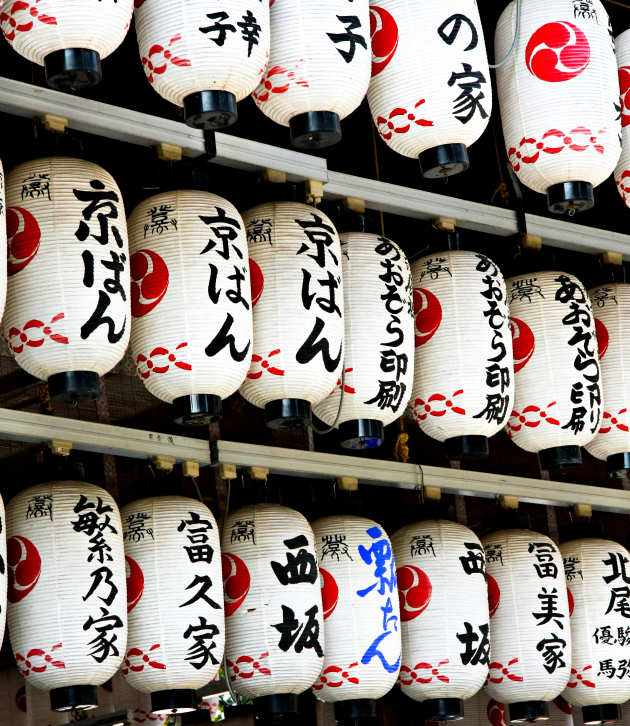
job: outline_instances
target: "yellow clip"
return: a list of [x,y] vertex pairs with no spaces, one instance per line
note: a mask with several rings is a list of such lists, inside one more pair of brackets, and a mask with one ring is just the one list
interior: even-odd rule
[[519,505],[519,497],[512,495],[499,495],[498,499],[501,509],[510,510],[517,510]]
[[341,476],[336,479],[337,486],[340,490],[347,491],[358,491],[358,479],[354,477]]
[[435,228],[441,231],[447,232],[451,232],[455,231],[456,223],[456,219],[447,217],[440,216],[433,220],[433,224]]
[[602,252],[602,261],[606,264],[621,266],[623,263],[623,258],[621,253],[609,251]]
[[184,477],[196,478],[199,477],[200,469],[199,462],[192,460],[187,460],[182,462],[181,466],[182,468],[182,473]]
[[366,210],[366,205],[365,200],[359,198],[353,197],[345,197],[343,200],[343,206],[348,210],[360,214],[364,214]]
[[152,463],[156,470],[163,471],[172,471],[176,463],[176,458],[171,456],[161,455],[157,455],[152,458]]
[[178,162],[182,160],[183,154],[182,147],[180,146],[168,143],[158,143],[155,148],[158,158],[162,161]]
[[576,519],[588,519],[592,518],[592,506],[589,504],[577,503],[573,505],[573,514]]
[[268,477],[269,473],[269,469],[265,467],[255,466],[251,466],[248,470],[250,477],[255,480],[260,480],[265,481]]
[[268,183],[286,183],[287,179],[287,175],[286,172],[269,168],[262,169],[261,175],[260,175],[263,182]]
[[423,488],[423,496],[425,501],[439,501],[441,498],[441,488],[436,486],[429,486],[425,485]]
[[68,125],[68,119],[51,114],[45,114],[39,118],[45,129],[52,132],[61,133],[65,133]]
[[314,205],[318,205],[323,200],[323,182],[318,180],[308,179],[306,182],[306,198],[307,204]]
[[59,440],[52,440],[48,442],[48,446],[51,451],[53,455],[60,456],[68,456],[71,452],[73,446],[72,442],[65,441]]
[[237,478],[237,472],[236,465],[227,463],[222,463],[224,464],[220,464],[219,473],[220,478],[227,480],[231,480]]
[[523,248],[533,250],[542,250],[542,236],[527,233],[522,237],[521,244]]

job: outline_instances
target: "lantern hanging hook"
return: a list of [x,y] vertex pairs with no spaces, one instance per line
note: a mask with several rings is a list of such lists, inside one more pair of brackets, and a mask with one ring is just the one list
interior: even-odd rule
[[494,69],[500,68],[502,66],[511,58],[515,50],[520,31],[521,11],[521,0],[516,0],[516,22],[513,40],[511,45],[507,53],[502,60],[495,64],[489,64],[489,68]]

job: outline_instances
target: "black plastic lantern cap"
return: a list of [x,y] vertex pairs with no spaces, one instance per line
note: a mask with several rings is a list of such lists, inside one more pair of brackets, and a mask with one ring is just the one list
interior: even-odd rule
[[339,115],[329,111],[310,111],[293,117],[289,122],[291,142],[296,148],[308,150],[322,149],[338,143],[342,137]]
[[197,700],[195,691],[191,689],[174,689],[170,690],[158,691],[151,693],[151,700],[152,712],[160,714],[172,714],[187,713],[196,710]]
[[223,129],[235,123],[238,119],[237,102],[233,93],[221,90],[207,90],[188,95],[184,99],[184,111],[185,123],[193,128],[209,130]]
[[430,699],[422,702],[422,711],[425,721],[453,721],[463,719],[464,714],[462,700],[454,698],[444,698],[440,699]]
[[583,706],[582,711],[583,721],[585,726],[601,726],[619,721],[619,708],[617,704],[601,704],[595,705]]
[[376,722],[376,705],[374,700],[370,699],[352,699],[336,702],[334,705],[334,713],[338,726],[360,726],[363,724],[370,724]]
[[357,450],[363,450],[375,448],[381,446],[384,440],[384,427],[381,421],[370,419],[357,419],[344,422],[339,425],[340,439],[340,443],[343,448]]
[[174,418],[176,424],[190,426],[197,426],[206,425],[219,419],[222,414],[222,402],[219,396],[208,394],[189,394],[191,395],[175,398],[173,402]]
[[268,723],[276,723],[285,721],[295,717],[298,713],[298,698],[296,694],[275,694],[254,699],[254,710],[256,720]]
[[607,458],[607,463],[608,471],[612,476],[622,477],[630,471],[630,452],[621,453],[612,455]]
[[447,457],[450,460],[477,459],[488,457],[489,453],[488,438],[484,436],[476,435],[465,435],[463,436],[453,437],[445,440],[444,444],[446,449]]
[[46,80],[51,88],[61,91],[79,91],[98,84],[102,79],[101,61],[98,52],[89,49],[79,48],[70,48],[52,52],[45,57],[44,61]]
[[464,144],[447,144],[431,148],[419,154],[419,162],[421,172],[424,178],[431,179],[441,179],[461,173],[469,168],[469,160],[467,148]]
[[74,710],[81,711],[90,710],[98,707],[98,687],[90,685],[77,685],[53,689],[50,692],[50,700],[51,710],[64,712]]
[[590,209],[594,206],[594,195],[592,183],[587,182],[573,181],[556,184],[551,186],[547,190],[547,202],[549,211],[553,213],[560,214],[568,213],[572,214]]
[[51,399],[59,399],[66,403],[75,403],[83,401],[89,401],[97,399],[100,394],[100,382],[99,375],[91,371],[70,371],[50,376],[48,380],[48,386]]
[[275,429],[290,429],[303,428],[311,424],[312,419],[311,404],[307,400],[286,398],[269,402],[265,407],[265,421],[268,428]]
[[547,720],[549,717],[548,703],[541,701],[526,701],[508,705],[510,720],[512,722],[533,722]]
[[561,469],[568,467],[581,465],[582,461],[580,447],[576,446],[560,446],[541,450],[538,454],[540,469],[545,470]]

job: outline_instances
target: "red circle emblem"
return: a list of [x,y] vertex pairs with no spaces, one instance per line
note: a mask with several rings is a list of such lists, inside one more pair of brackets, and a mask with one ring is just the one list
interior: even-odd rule
[[24,269],[37,254],[41,239],[41,232],[38,222],[32,213],[21,207],[7,207],[6,217],[8,244],[8,275],[11,276]]
[[630,66],[623,66],[618,69],[618,73],[620,89],[620,96],[621,116],[622,128],[630,124],[630,96],[628,93],[630,90]]
[[599,356],[600,361],[604,357],[609,345],[609,333],[604,323],[595,317],[595,325]]
[[413,299],[415,322],[415,346],[418,347],[429,341],[437,331],[442,321],[442,310],[441,305],[438,299],[433,293],[426,289],[422,288],[414,288],[413,293]]
[[127,598],[127,612],[129,613],[138,603],[143,594],[144,584],[144,576],[142,570],[137,562],[129,556],[125,556],[126,574]]
[[132,280],[131,285],[131,307],[133,317],[141,317],[153,310],[161,301],[165,295],[168,288],[169,278],[169,272],[167,266],[162,257],[152,250],[143,249],[136,252],[131,256],[130,267]]
[[495,579],[491,575],[487,574],[486,575],[488,593],[489,615],[491,619],[498,609],[500,602],[500,589]]
[[256,305],[262,294],[264,286],[264,277],[261,269],[257,262],[250,258],[249,259],[252,308]]
[[339,592],[338,586],[332,574],[326,570],[320,567],[319,569],[322,600],[323,616],[325,620],[332,614],[335,609],[338,602]]
[[488,720],[492,726],[507,726],[506,715],[506,710],[504,704],[493,699],[488,702],[486,712]]
[[399,37],[397,24],[393,16],[387,10],[371,4],[370,9],[370,28],[372,55],[372,77],[378,74],[386,67],[393,57],[397,49]]
[[8,576],[8,600],[12,603],[17,603],[28,595],[35,587],[40,577],[41,571],[41,558],[35,545],[29,540],[22,536],[13,536],[8,539],[7,544]]
[[224,597],[225,615],[230,616],[238,609],[245,599],[250,589],[251,580],[249,571],[244,561],[237,556],[231,553],[222,553],[222,571],[224,590]]
[[585,70],[590,60],[590,48],[586,35],[574,24],[564,21],[557,21],[548,23],[540,27],[532,34],[526,47],[525,57],[528,70],[538,79],[549,82],[560,82],[572,79]]
[[569,610],[569,615],[572,616],[574,609],[575,604],[574,597],[572,594],[571,590],[567,587],[568,604]]
[[397,569],[397,576],[400,606],[401,621],[409,621],[415,618],[423,612],[429,605],[432,593],[432,585],[429,578],[425,572],[416,566],[410,565],[406,565]]
[[514,367],[515,373],[521,370],[529,361],[533,355],[535,348],[535,340],[534,335],[530,327],[523,321],[517,318],[510,318],[510,327],[513,345]]

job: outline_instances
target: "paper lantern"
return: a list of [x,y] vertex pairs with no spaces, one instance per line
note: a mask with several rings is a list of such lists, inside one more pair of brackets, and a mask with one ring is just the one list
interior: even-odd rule
[[620,92],[619,104],[621,115],[621,154],[614,172],[614,176],[618,191],[625,203],[630,207],[630,97],[629,93],[630,89],[630,30],[625,30],[615,40],[615,45]]
[[[619,87],[614,47],[607,14],[600,0],[567,3],[563,0],[521,0],[520,28],[514,52],[497,71],[497,85],[505,142],[510,164],[521,183],[539,193],[546,193],[549,210],[556,213],[580,211],[592,207],[594,202],[593,189],[612,173],[620,156]],[[495,47],[497,61],[505,58],[512,44],[516,26],[516,4],[513,0],[502,13],[496,28]]]
[[98,397],[99,377],[112,369],[124,355],[129,339],[130,318],[128,252],[125,212],[119,189],[109,173],[92,163],[70,158],[55,157],[26,162],[13,169],[7,177],[8,287],[6,314],[3,322],[5,336],[17,363],[30,374],[48,382],[51,396],[73,401]]
[[488,124],[492,106],[491,79],[482,27],[476,0],[448,0],[438,3],[410,3],[403,0],[372,0],[370,7],[370,19],[372,42],[372,76],[368,93],[369,106],[379,135],[394,151],[408,157],[418,158],[425,178],[441,178],[465,171],[469,165],[467,148],[479,138]]
[[7,287],[7,277],[6,273],[7,267],[7,222],[5,198],[5,179],[3,167],[0,161],[0,320],[5,310]]
[[583,724],[600,724],[618,720],[619,705],[630,699],[630,682],[627,655],[630,640],[628,588],[630,573],[626,571],[630,558],[628,550],[615,542],[597,538],[581,538],[563,543],[560,548],[563,559],[567,586],[570,593],[572,649],[571,676],[562,696],[575,707],[582,707]]
[[287,428],[311,423],[311,406],[324,400],[339,380],[343,361],[343,340],[344,330],[341,249],[337,232],[327,216],[318,210],[303,204],[285,202],[263,204],[250,209],[243,215],[249,247],[254,331],[253,355],[250,369],[240,391],[244,398],[257,407],[265,408],[267,426],[274,428]]
[[505,282],[499,268],[485,255],[466,251],[445,251],[418,260],[412,265],[415,324],[415,351],[414,384],[411,402],[412,413],[420,428],[430,436],[445,443],[448,456],[453,459],[488,455],[488,438],[498,432],[508,419],[513,399],[512,349],[510,344]]
[[397,531],[392,538],[397,571],[402,627],[402,664],[398,682],[404,694],[422,703],[426,721],[440,721],[460,718],[463,714],[462,699],[470,698],[482,687],[487,676],[490,657],[488,599],[485,575],[484,551],[477,536],[465,526],[450,521],[428,520],[409,525]]
[[[52,711],[50,705],[50,700],[47,692],[39,689],[27,682],[25,686],[26,720],[26,726],[59,726],[62,724],[70,723],[70,713]],[[90,716],[97,713],[100,709],[96,709],[90,712]]]
[[93,709],[98,705],[97,688],[112,677],[122,662],[127,635],[127,623],[125,597],[125,571],[121,520],[117,506],[110,494],[100,487],[77,481],[62,481],[38,485],[24,490],[14,497],[7,506],[8,566],[9,577],[8,601],[8,621],[11,644],[18,668],[32,686],[49,692],[52,710],[64,711]]
[[330,395],[315,408],[315,414],[329,426],[334,424],[339,411],[338,422],[342,447],[356,449],[370,448],[381,445],[384,438],[384,428],[404,412],[413,386],[413,328],[411,278],[408,261],[396,243],[373,234],[351,233],[341,235],[345,326],[343,399],[339,410],[342,388],[341,380]]
[[14,667],[0,669],[0,697],[2,704],[3,723],[7,726],[26,726],[27,722],[25,686],[24,678],[20,674]]
[[221,400],[238,390],[250,367],[252,328],[251,300],[247,246],[242,218],[234,206],[217,195],[199,191],[172,191],[149,198],[136,207],[129,220],[131,260],[131,308],[133,319],[131,345],[139,376],[149,391],[163,401],[173,404],[177,423],[206,423],[221,415]]
[[222,3],[220,8],[213,8],[204,0],[151,0],[151,2],[136,2],[135,21],[140,55],[147,79],[162,97],[183,108],[186,124],[196,128],[214,129],[226,127],[237,120],[237,102],[249,95],[257,86],[266,68],[269,55],[270,24],[268,3],[255,2],[245,3],[229,0]]
[[533,721],[545,718],[548,714],[547,702],[559,696],[567,685],[571,668],[571,627],[569,621],[569,605],[560,552],[551,539],[545,535],[527,530],[515,529],[495,532],[481,539],[485,550],[490,612],[490,669],[486,689],[490,697],[509,706],[510,721]]
[[318,699],[335,703],[335,714],[338,721],[343,721],[366,706],[362,701],[383,697],[396,683],[401,661],[401,631],[394,556],[389,538],[382,527],[369,519],[350,515],[325,517],[313,523],[322,589],[326,651],[320,676],[312,689]]
[[243,507],[229,515],[222,533],[222,559],[227,638],[226,643],[227,676],[234,691],[245,698],[273,697],[265,701],[270,709],[288,713],[297,709],[297,699],[292,695],[302,693],[317,681],[324,663],[325,644],[322,600],[313,531],[305,518],[297,511],[275,504],[257,504]]
[[290,128],[291,141],[295,147],[306,149],[321,148],[335,144],[341,139],[340,122],[360,105],[367,91],[370,75],[369,0],[320,0],[316,3],[271,2],[271,47],[268,67],[252,97],[258,106],[272,121]]
[[0,23],[4,36],[15,51],[30,61],[44,67],[48,84],[57,90],[76,91],[99,83],[101,79],[101,60],[114,52],[123,41],[129,28],[135,0],[116,0],[112,2],[89,0],[34,0],[23,2],[12,0],[2,0],[1,6]]
[[119,671],[112,680],[113,706],[115,711],[127,710],[131,716],[128,722],[131,726],[168,726],[169,721],[167,716],[152,713],[151,708],[151,699],[149,695],[141,693],[130,686],[127,682],[123,675]]
[[543,271],[511,278],[507,281],[514,356],[515,383],[514,406],[507,425],[508,434],[517,445],[527,451],[538,453],[541,469],[549,469],[581,463],[580,447],[592,440],[598,430],[602,414],[601,376],[594,320],[590,301],[580,281],[573,276],[562,272]]
[[[478,694],[466,701],[464,705],[465,713],[464,719],[459,722],[459,726],[505,726],[509,723],[506,705],[489,697],[484,688]],[[560,696],[549,704],[549,717],[545,722],[545,726],[573,726],[573,715],[571,705]]]

